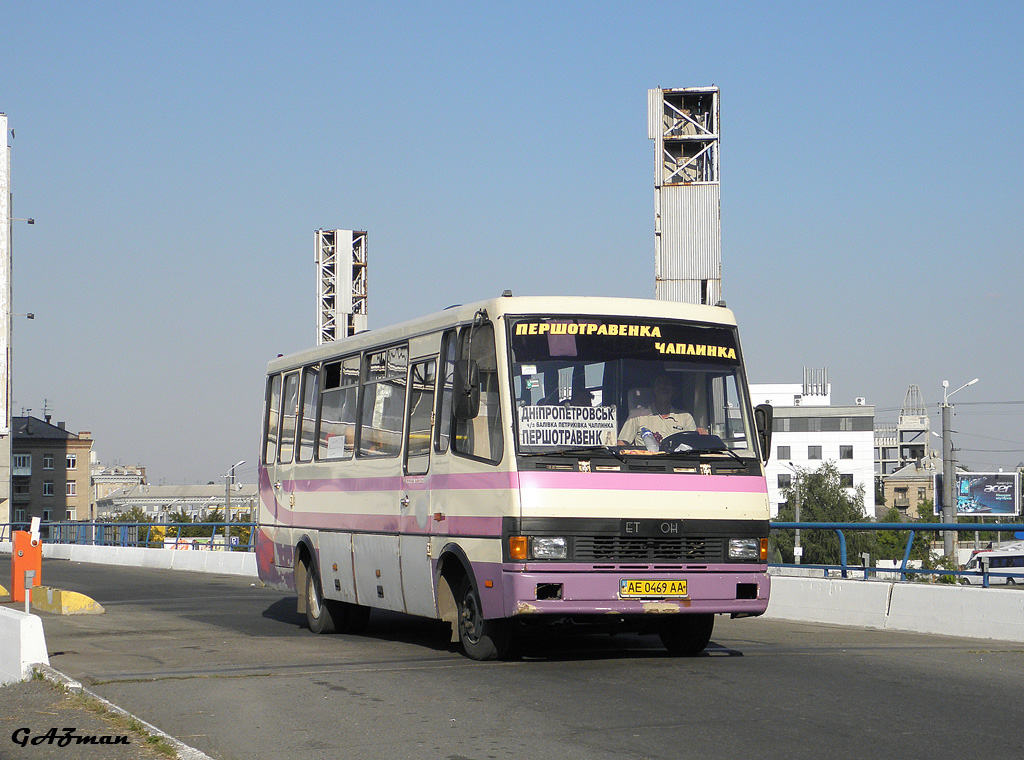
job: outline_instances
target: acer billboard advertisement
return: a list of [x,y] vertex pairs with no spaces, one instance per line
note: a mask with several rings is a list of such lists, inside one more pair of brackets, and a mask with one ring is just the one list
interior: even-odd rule
[[[1020,485],[1018,472],[987,473],[957,472],[954,493],[956,501],[956,511],[958,516],[992,517],[1005,517],[1018,515],[1020,511]],[[942,476],[938,475],[936,479],[936,515],[941,514],[943,497]]]

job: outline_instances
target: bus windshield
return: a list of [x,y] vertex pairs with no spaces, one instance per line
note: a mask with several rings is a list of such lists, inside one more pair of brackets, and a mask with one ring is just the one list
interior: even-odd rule
[[609,447],[616,451],[649,454],[672,454],[721,451],[739,456],[756,456],[736,332],[733,327],[648,318],[618,317],[510,317],[508,326],[516,420],[516,443],[520,455]]

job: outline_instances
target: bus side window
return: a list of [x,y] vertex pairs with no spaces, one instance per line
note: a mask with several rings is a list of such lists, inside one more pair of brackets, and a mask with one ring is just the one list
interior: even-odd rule
[[401,451],[402,432],[405,404],[408,361],[408,346],[401,345],[365,355],[364,363],[357,457],[398,457]]
[[492,462],[499,462],[503,454],[503,443],[499,397],[499,383],[493,325],[488,322],[475,329],[471,327],[463,328],[459,342],[459,359],[473,359],[479,366],[480,388],[480,409],[476,418],[456,421],[453,449],[459,454]]
[[308,462],[312,460],[315,438],[316,410],[316,403],[318,394],[319,366],[313,366],[304,368],[302,378],[302,399],[299,417],[301,421],[297,462]]
[[351,459],[354,450],[359,374],[359,357],[355,356],[341,361],[325,365],[322,375],[322,387],[319,420],[318,459]]
[[281,376],[276,374],[268,379],[267,406],[264,453],[263,460],[264,464],[271,464],[275,462],[277,457],[277,449],[281,385]]
[[279,463],[290,463],[293,457],[297,424],[299,380],[299,372],[294,372],[286,376],[282,395],[281,418],[281,435],[279,449]]
[[446,453],[449,448],[452,422],[452,404],[454,369],[457,347],[456,334],[454,330],[447,330],[444,335],[442,341],[442,356],[443,368],[441,392],[438,401],[435,450],[440,453]]
[[409,475],[422,475],[427,473],[429,466],[434,395],[436,376],[436,359],[430,359],[412,365],[410,373],[406,451],[405,473]]

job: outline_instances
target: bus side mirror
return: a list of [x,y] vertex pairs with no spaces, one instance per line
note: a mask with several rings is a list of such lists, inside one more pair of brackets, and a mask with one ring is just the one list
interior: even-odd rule
[[479,366],[475,360],[457,360],[454,367],[453,390],[454,394],[453,401],[454,414],[457,420],[466,420],[476,418],[479,412],[480,398],[480,389]]
[[754,409],[755,424],[763,462],[767,463],[770,457],[773,421],[773,407],[769,404],[760,404]]

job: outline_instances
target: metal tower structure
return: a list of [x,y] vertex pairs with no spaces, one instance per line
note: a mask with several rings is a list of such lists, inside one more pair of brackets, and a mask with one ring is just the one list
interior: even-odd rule
[[655,143],[655,295],[656,299],[701,304],[716,304],[721,298],[721,243],[719,157],[719,89],[715,86],[648,90],[648,135]]
[[368,328],[367,303],[367,231],[319,229],[315,231],[315,260],[317,268],[317,294],[318,316],[317,345],[355,334]]

